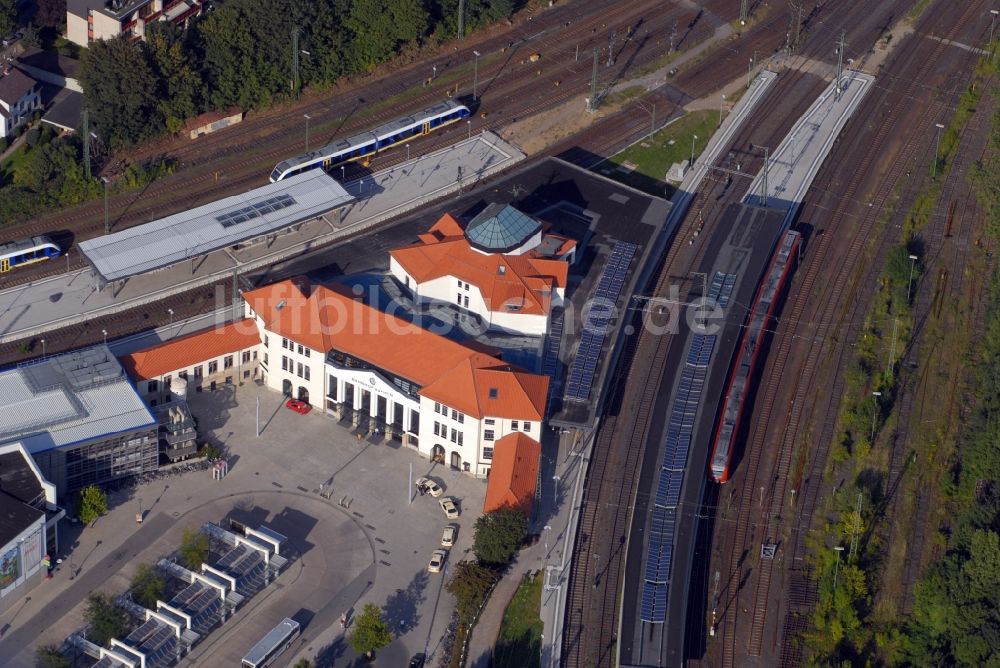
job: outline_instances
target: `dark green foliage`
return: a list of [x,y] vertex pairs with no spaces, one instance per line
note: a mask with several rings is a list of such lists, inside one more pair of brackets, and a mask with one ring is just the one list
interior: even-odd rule
[[503,565],[510,561],[526,537],[528,524],[524,514],[517,510],[509,507],[505,507],[498,510],[484,514],[476,522],[473,549],[478,559],[485,564]]
[[36,2],[38,9],[35,16],[35,20],[40,26],[57,28],[61,28],[65,25],[66,19],[66,0],[39,0]]
[[370,655],[379,649],[388,645],[392,640],[388,625],[382,617],[382,613],[379,607],[371,603],[366,603],[360,615],[358,615],[353,624],[353,628],[349,638],[349,643],[354,650],[360,654]]
[[[300,86],[328,87],[345,75],[368,71],[393,57],[408,45],[422,42],[431,32],[440,37],[453,37],[457,29],[457,0],[317,0],[309,3],[292,0],[229,0],[215,3],[214,10],[196,19],[186,31],[159,21],[147,27],[146,42],[130,43],[122,39],[93,43],[85,55],[82,82],[95,132],[115,150],[165,132],[177,132],[185,119],[205,111],[237,105],[248,111],[297,94],[293,80],[293,30],[298,32]],[[513,0],[467,0],[466,5],[466,32],[511,15],[517,3]],[[49,5],[58,0],[43,0],[39,21],[49,21]]]
[[16,0],[0,0],[0,40],[15,32],[17,12],[17,5]]
[[121,148],[144,140],[158,133],[163,124],[163,117],[157,97],[158,81],[151,65],[147,47],[141,43],[134,43],[123,37],[110,40],[99,40],[90,45],[83,57],[80,77],[90,115],[91,124],[102,141],[114,148]]
[[149,609],[156,609],[156,601],[162,598],[166,585],[165,579],[157,569],[149,564],[144,563],[139,565],[131,581],[130,587],[133,600],[137,603]]
[[120,638],[127,634],[129,623],[127,612],[116,605],[111,597],[103,593],[95,592],[88,595],[84,616],[89,628],[87,635],[88,640],[98,645],[105,646],[111,638]]
[[36,647],[36,658],[35,662],[36,668],[69,668],[72,664],[69,658],[62,654],[57,646],[53,645],[47,645]]
[[184,529],[179,550],[179,554],[183,565],[192,570],[198,570],[203,562],[207,559],[210,545],[208,536],[199,530],[189,527]]
[[455,597],[460,620],[468,623],[472,620],[491,588],[497,580],[498,575],[494,570],[474,562],[462,561],[455,566],[453,577],[446,586],[447,590]]

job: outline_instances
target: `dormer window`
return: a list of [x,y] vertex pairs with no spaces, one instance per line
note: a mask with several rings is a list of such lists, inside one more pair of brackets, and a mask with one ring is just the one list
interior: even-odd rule
[[498,397],[498,388],[490,388],[489,391],[489,395],[488,395],[490,399],[497,399]]
[[498,275],[505,275],[506,271],[506,269],[505,265],[499,263],[498,268]]

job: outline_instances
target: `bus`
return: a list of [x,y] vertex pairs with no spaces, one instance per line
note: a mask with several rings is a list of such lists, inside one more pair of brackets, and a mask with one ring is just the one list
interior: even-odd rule
[[286,618],[273,629],[266,634],[246,655],[242,661],[242,668],[264,668],[272,664],[277,657],[291,646],[292,642],[297,638],[300,632],[300,624],[290,618]]

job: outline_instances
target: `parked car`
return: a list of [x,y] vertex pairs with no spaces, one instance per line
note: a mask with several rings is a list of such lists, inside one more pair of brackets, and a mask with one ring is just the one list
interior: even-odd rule
[[425,656],[422,652],[413,656],[410,661],[408,668],[423,668],[425,664]]
[[300,400],[289,398],[286,403],[286,407],[296,412],[304,415],[310,412],[311,406],[307,403]]
[[428,564],[428,571],[432,573],[439,573],[442,569],[448,552],[444,550],[436,550],[432,552],[431,558]]
[[443,494],[443,490],[437,483],[430,479],[425,477],[422,477],[417,479],[415,484],[417,488],[425,493],[430,493],[434,498],[439,497]]
[[450,497],[444,497],[438,501],[445,514],[448,519],[457,519],[459,516],[459,512],[452,498]]
[[450,524],[445,527],[442,535],[441,544],[444,547],[453,547],[457,532],[457,525],[453,524]]

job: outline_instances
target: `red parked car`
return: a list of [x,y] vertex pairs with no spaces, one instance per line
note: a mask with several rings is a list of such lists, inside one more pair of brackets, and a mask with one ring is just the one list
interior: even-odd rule
[[308,403],[295,399],[291,398],[286,401],[286,407],[294,411],[304,415],[311,411],[311,407]]

